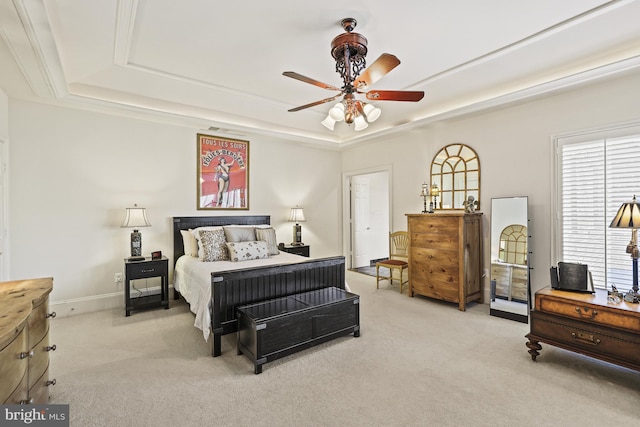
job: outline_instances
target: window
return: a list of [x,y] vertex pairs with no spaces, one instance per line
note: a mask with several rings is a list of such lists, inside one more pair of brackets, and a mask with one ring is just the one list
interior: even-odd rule
[[[557,139],[558,190],[556,228],[559,232],[558,239],[557,261],[587,263],[596,287],[604,288],[612,285],[625,290],[632,287],[632,260],[625,248],[631,239],[632,229],[611,229],[609,225],[623,202],[630,201],[635,194],[640,199],[640,130],[636,127],[608,132],[614,136],[595,137],[577,136]],[[624,136],[613,135],[628,132],[631,128],[636,134]]]
[[436,209],[464,209],[467,198],[471,195],[478,203],[476,208],[480,208],[480,168],[478,156],[472,148],[463,144],[449,144],[437,153],[431,164],[431,183],[436,184],[439,188],[440,199],[437,203]]

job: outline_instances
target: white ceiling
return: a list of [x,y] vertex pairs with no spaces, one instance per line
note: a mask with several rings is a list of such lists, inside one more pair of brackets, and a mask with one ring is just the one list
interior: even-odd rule
[[[114,109],[203,128],[216,127],[222,135],[268,134],[335,147],[451,117],[526,99],[603,78],[636,71],[640,65],[640,0],[603,1],[591,0],[430,0],[426,1],[352,0],[324,0],[312,4],[298,0],[242,1],[180,0],[13,0],[0,3],[0,86],[11,97],[69,104],[83,108]],[[282,76],[282,71],[294,71],[340,88],[342,84],[329,50],[332,39],[343,32],[340,21],[348,16],[358,20],[355,31],[368,38],[368,64],[384,53],[395,54],[402,63],[374,85],[373,89],[425,90],[425,98],[417,103],[378,101],[383,115],[361,133],[341,122],[333,132],[320,125],[332,103],[290,113],[288,109],[332,96],[334,92]]]

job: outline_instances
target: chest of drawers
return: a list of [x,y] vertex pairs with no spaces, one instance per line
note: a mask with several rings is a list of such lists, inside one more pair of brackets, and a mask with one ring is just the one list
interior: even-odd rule
[[466,304],[472,301],[482,301],[482,213],[439,212],[434,214],[408,214],[409,251],[409,273],[410,295],[416,294],[456,303],[461,311],[466,310]]
[[49,380],[49,352],[55,350],[56,346],[49,344],[49,318],[56,316],[48,311],[48,298],[52,288],[52,278],[0,282],[0,403],[9,404],[20,404],[31,403],[46,404],[49,399],[48,386],[55,384],[55,380]]

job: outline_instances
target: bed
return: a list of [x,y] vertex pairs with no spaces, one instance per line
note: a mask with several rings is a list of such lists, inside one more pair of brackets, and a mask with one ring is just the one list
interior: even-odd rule
[[205,340],[212,334],[212,353],[214,357],[221,355],[221,336],[237,331],[236,308],[241,305],[332,286],[345,289],[345,261],[343,256],[312,259],[283,252],[268,258],[237,262],[225,261],[204,262],[185,254],[182,231],[204,227],[215,227],[233,225],[242,226],[269,227],[271,217],[263,215],[246,216],[180,217],[173,217],[174,275],[174,298],[184,297],[196,317],[194,326],[202,330]]

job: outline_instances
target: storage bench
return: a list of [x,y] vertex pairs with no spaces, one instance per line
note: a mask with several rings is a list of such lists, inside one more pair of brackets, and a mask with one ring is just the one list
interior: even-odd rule
[[237,354],[245,354],[255,365],[254,374],[261,373],[263,364],[343,335],[353,334],[355,338],[360,335],[359,314],[359,296],[335,287],[331,287],[269,300],[263,302],[237,307],[238,330],[237,335]]

